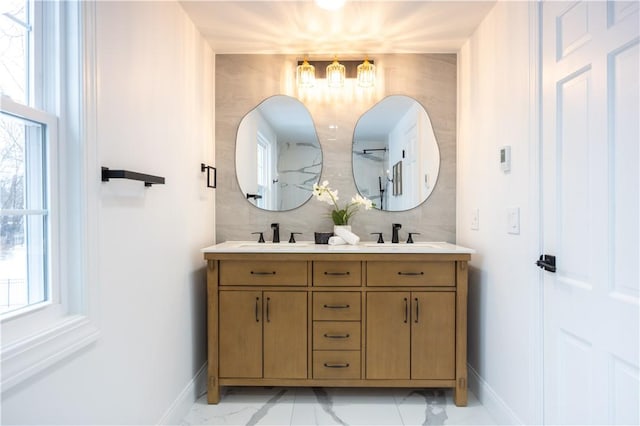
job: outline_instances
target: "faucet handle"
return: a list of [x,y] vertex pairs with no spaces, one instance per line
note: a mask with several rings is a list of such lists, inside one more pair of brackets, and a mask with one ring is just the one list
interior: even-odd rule
[[290,238],[288,242],[291,243],[296,243],[295,236],[293,235],[299,234],[303,234],[300,232],[291,232],[291,234]]
[[263,237],[263,232],[252,232],[252,234],[259,234],[258,244],[259,243],[265,243],[264,236]]
[[409,232],[408,234],[408,238],[406,243],[409,244],[415,243],[414,242],[412,236],[415,235],[420,235],[420,233],[416,232]]
[[383,237],[383,233],[381,232],[374,232],[370,234],[373,235],[378,235],[377,243],[380,244],[384,243]]

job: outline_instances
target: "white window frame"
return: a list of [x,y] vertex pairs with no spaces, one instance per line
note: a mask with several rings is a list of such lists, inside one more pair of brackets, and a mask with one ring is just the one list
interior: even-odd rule
[[[96,136],[95,1],[74,0],[66,2],[39,2],[37,13],[43,13],[55,23],[54,28],[46,27],[34,43],[47,43],[47,52],[57,52],[42,58],[44,67],[35,66],[35,90],[45,88],[43,102],[36,101],[38,108],[44,110],[35,121],[46,122],[54,128],[57,120],[57,150],[51,160],[51,231],[50,241],[52,257],[50,261],[53,286],[50,300],[1,321],[2,335],[0,354],[1,385],[2,393],[28,378],[45,370],[95,341],[100,335],[94,306],[97,287],[97,223],[99,183],[99,169],[97,165]],[[2,108],[16,115],[28,118],[38,114],[37,110],[2,98]],[[58,214],[60,206],[65,206],[64,215]]]
[[[26,158],[25,174],[44,174],[44,179],[40,178],[44,185],[40,192],[46,194],[47,203],[43,206],[46,211],[48,232],[44,238],[46,245],[45,249],[46,255],[45,265],[36,265],[37,270],[44,267],[45,287],[44,292],[49,296],[41,302],[31,303],[14,311],[7,312],[2,320],[2,342],[19,340],[22,336],[36,332],[40,328],[39,324],[52,321],[60,315],[59,270],[59,250],[56,246],[59,239],[57,221],[58,223],[58,172],[57,168],[58,160],[58,121],[57,117],[46,112],[17,103],[8,98],[3,96],[1,106],[3,112],[20,119],[43,125],[44,160],[46,164],[44,170],[30,171],[29,158]],[[12,321],[24,323],[19,328],[8,326]],[[25,145],[29,144],[30,135],[25,131]],[[29,210],[24,209],[24,220],[28,220]],[[34,267],[28,262],[29,268]],[[27,241],[31,238],[28,234]]]

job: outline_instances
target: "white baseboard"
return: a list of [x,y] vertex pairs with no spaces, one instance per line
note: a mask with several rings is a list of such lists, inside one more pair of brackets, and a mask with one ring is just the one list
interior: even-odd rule
[[198,398],[201,395],[206,391],[207,369],[207,363],[205,363],[198,371],[195,376],[180,393],[176,399],[167,410],[158,423],[158,425],[180,425],[182,421]]
[[468,367],[468,375],[469,388],[487,410],[498,425],[522,425],[524,424],[513,411],[505,402],[491,387],[469,364]]

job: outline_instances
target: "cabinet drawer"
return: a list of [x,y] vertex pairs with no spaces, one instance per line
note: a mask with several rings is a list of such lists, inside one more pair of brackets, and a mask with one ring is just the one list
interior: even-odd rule
[[315,261],[313,264],[313,286],[361,286],[361,263],[357,261]]
[[360,362],[361,351],[313,351],[313,377],[316,379],[358,379],[361,377]]
[[455,286],[455,262],[439,261],[429,262],[391,262],[382,261],[378,262],[367,262],[367,286]]
[[307,263],[304,261],[245,261],[225,260],[220,262],[220,285],[225,286],[307,286]]
[[315,292],[313,296],[313,320],[320,320],[337,321],[344,320],[359,321],[361,316],[360,313],[361,292]]
[[361,323],[352,321],[350,322],[328,321],[316,321],[313,325],[313,350],[360,350],[360,345]]

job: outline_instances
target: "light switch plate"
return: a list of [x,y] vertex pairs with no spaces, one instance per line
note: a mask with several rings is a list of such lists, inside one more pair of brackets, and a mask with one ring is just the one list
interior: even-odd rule
[[520,222],[519,207],[512,207],[507,209],[508,223],[508,234],[520,234]]
[[500,147],[500,164],[502,171],[506,173],[511,171],[511,146],[502,146],[504,147]]
[[479,208],[475,208],[471,210],[471,230],[479,230]]

